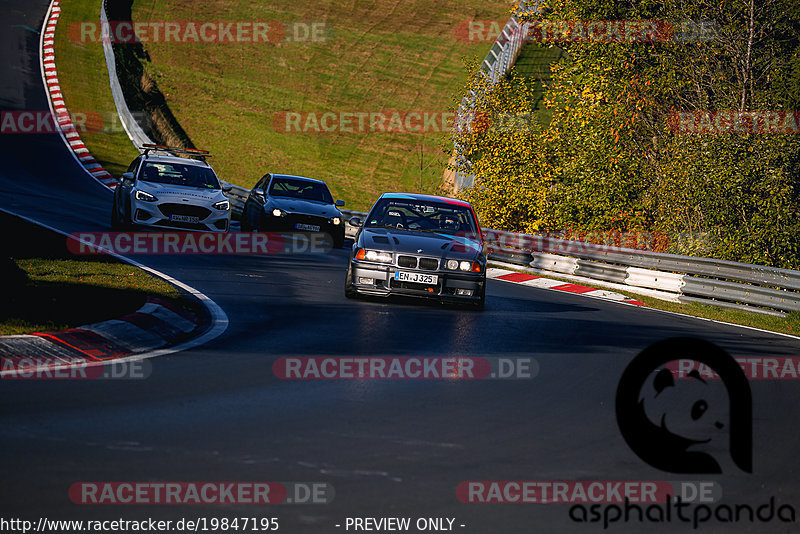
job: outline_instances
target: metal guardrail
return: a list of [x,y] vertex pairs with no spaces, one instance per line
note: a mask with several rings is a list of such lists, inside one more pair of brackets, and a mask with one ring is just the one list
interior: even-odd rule
[[[117,111],[124,129],[136,148],[138,149],[144,144],[151,144],[153,142],[140,126],[131,113],[123,94],[116,69],[115,57],[112,44],[110,37],[104,35],[102,40],[104,55],[107,67],[112,95]],[[106,1],[104,0],[101,5],[100,16],[101,28],[109,28],[109,23],[106,12]]]
[[[506,75],[515,62],[519,54],[524,43],[525,34],[528,29],[528,23],[522,23],[513,15],[506,24],[488,53],[482,64],[482,68],[493,83],[497,82],[501,76]],[[524,8],[524,2],[520,2],[520,9]]]
[[359,217],[363,220],[367,214],[366,212],[360,212],[348,210],[340,210],[345,217],[345,236],[352,238],[356,235],[359,227],[355,227],[349,224],[349,220],[353,217]]
[[[482,63],[481,68],[492,85],[508,73],[516,61],[523,46],[529,26],[528,22],[520,22],[517,17],[512,16],[499,34]],[[456,123],[458,128],[469,127],[470,119],[474,107],[480,96],[474,90],[461,101],[457,114]],[[461,171],[454,172],[456,190],[472,187],[474,181],[474,175]],[[462,158],[460,164],[468,168],[470,163]],[[519,1],[519,8],[524,10],[526,1]],[[532,8],[538,13],[539,7],[537,2]]]
[[652,289],[677,295],[678,301],[699,302],[763,313],[784,316],[785,312],[800,311],[800,271],[776,268],[715,259],[684,256],[537,236],[488,229],[484,229],[490,258],[532,268],[545,273],[560,274],[619,284],[630,287]]
[[231,211],[235,214],[241,216],[245,202],[251,190],[240,186],[231,184],[232,187],[230,191],[225,193],[231,204]]
[[[566,250],[569,255],[590,260],[668,271],[676,271],[691,274],[726,279],[731,279],[758,284],[767,284],[786,287],[787,289],[800,290],[800,272],[795,271],[707,258],[700,258],[632,249],[610,249],[601,245],[594,245],[582,243],[578,246],[572,241],[550,239],[549,247]],[[687,264],[686,258],[691,258],[691,264]]]

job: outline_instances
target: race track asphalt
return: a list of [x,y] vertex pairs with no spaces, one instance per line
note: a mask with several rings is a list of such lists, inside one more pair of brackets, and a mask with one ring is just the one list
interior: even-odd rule
[[[231,324],[221,336],[201,347],[151,360],[154,370],[146,381],[1,381],[0,386],[0,439],[2,455],[1,518],[97,519],[262,516],[279,517],[282,532],[341,532],[347,517],[452,517],[462,532],[595,532],[603,526],[574,523],[565,504],[463,504],[455,496],[459,482],[474,480],[711,480],[722,486],[725,503],[763,504],[775,495],[777,502],[800,505],[796,455],[799,444],[800,383],[792,380],[753,380],[753,474],[745,473],[726,463],[722,475],[680,475],[651,468],[634,454],[620,435],[614,411],[618,380],[629,361],[646,346],[671,336],[693,336],[714,342],[736,357],[797,357],[800,340],[630,306],[495,281],[489,282],[486,310],[481,313],[418,303],[345,300],[342,289],[348,252],[336,250],[328,254],[253,256],[148,256],[135,259],[193,286],[213,299],[226,313]],[[67,232],[107,230],[111,194],[81,171],[57,135],[4,135],[0,135],[0,207]],[[68,499],[68,488],[77,481],[280,481],[327,482],[337,493],[331,504],[254,506],[76,505]],[[279,380],[271,369],[276,358],[289,355],[533,357],[540,373],[530,380]],[[2,6],[2,109],[47,110],[37,59],[38,35],[20,26],[39,29],[47,6],[42,0],[12,0]],[[701,531],[788,532],[792,525],[710,522]],[[688,531],[687,523],[643,526],[635,522],[611,526],[614,532]]]

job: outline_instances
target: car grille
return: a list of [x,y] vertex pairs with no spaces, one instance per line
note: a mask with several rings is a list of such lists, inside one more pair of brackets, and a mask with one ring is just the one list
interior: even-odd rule
[[200,223],[191,223],[175,221],[171,221],[167,219],[163,219],[155,223],[161,226],[166,226],[175,228],[195,230],[207,230],[207,225]]
[[406,268],[417,268],[417,258],[412,256],[398,256],[398,266]]
[[438,260],[430,258],[420,258],[419,263],[419,268],[421,269],[434,270],[438,269],[439,264]]
[[397,265],[402,268],[410,268],[415,269],[417,268],[427,270],[437,270],[439,266],[439,260],[432,258],[419,258],[414,256],[400,255],[397,261]]
[[172,215],[179,215],[184,216],[197,217],[202,220],[209,216],[212,211],[207,208],[193,205],[170,203],[164,203],[158,205],[159,210],[168,218]]

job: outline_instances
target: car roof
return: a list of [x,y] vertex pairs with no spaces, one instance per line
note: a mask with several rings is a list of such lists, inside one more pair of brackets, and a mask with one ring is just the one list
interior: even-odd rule
[[183,158],[175,156],[157,155],[151,154],[147,154],[142,156],[143,161],[147,162],[164,163],[173,163],[191,165],[210,168],[212,167],[207,162],[196,159],[187,158]]
[[415,193],[391,192],[381,194],[381,198],[390,198],[437,202],[453,204],[467,207],[471,207],[470,203],[464,200],[436,195],[419,194]]
[[299,176],[294,175],[282,174],[270,173],[272,178],[286,178],[315,183],[325,184],[326,185],[324,181],[316,179]]

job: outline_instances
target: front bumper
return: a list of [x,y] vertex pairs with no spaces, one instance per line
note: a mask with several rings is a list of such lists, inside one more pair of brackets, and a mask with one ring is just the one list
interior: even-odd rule
[[[283,217],[277,217],[267,214],[262,214],[262,222],[259,226],[260,230],[264,231],[293,233],[298,232],[316,233],[315,231],[307,229],[306,226],[319,227],[319,233],[326,233],[330,235],[335,239],[343,241],[345,234],[345,226],[343,222],[338,225],[335,225],[325,218],[295,214]],[[298,224],[302,226],[299,229]]]
[[[213,205],[181,204],[166,202],[149,202],[131,199],[132,222],[136,225],[178,230],[212,231],[221,232],[228,231],[230,223],[230,210],[220,210],[213,208]],[[190,221],[178,220],[190,217]]]
[[400,282],[395,279],[395,272],[400,271],[409,271],[401,267],[357,260],[351,260],[352,288],[359,294],[378,296],[400,295],[441,300],[468,302],[481,300],[486,280],[485,270],[481,273],[473,273],[439,269],[434,271],[420,270],[415,272],[436,275],[438,279],[436,286],[407,282]]

